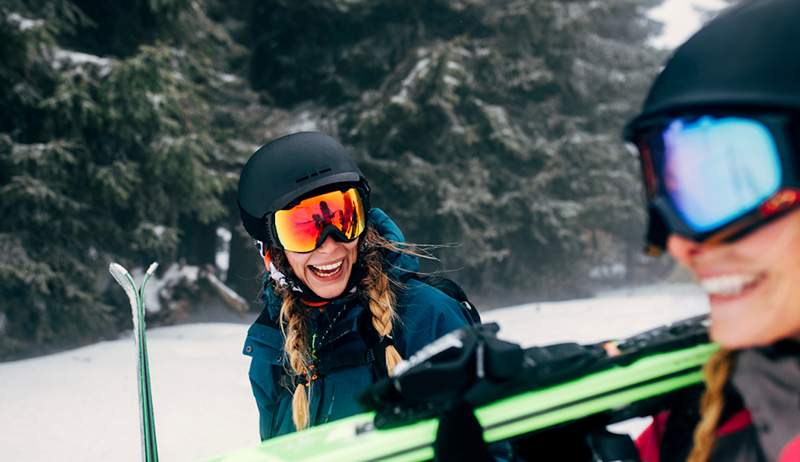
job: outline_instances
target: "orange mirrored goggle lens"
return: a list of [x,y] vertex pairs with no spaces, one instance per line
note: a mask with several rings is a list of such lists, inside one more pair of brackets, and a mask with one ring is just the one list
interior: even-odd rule
[[360,195],[355,187],[344,191],[334,191],[305,199],[291,209],[275,211],[274,222],[275,230],[281,245],[285,250],[296,252],[311,252],[321,243],[320,239],[331,225],[343,237],[349,241],[356,239],[364,230],[366,223],[366,219]]

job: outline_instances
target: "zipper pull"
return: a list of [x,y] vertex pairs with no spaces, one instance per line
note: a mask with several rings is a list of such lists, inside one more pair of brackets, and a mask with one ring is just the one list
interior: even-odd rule
[[316,332],[312,335],[311,356],[314,360],[317,360],[316,351],[316,340],[317,336]]

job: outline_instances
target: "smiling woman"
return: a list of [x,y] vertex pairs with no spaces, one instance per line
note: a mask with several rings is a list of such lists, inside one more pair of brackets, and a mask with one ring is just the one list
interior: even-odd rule
[[260,415],[260,431],[262,440],[361,412],[355,398],[374,380],[386,376],[401,361],[438,337],[468,323],[460,303],[412,276],[420,269],[417,255],[410,251],[398,226],[381,210],[369,207],[369,184],[344,147],[329,136],[314,132],[302,132],[276,139],[256,151],[244,167],[240,179],[238,197],[243,225],[255,240],[268,273],[263,290],[264,310],[248,332],[243,353],[252,357],[249,376]]
[[711,309],[710,337],[724,348],[706,364],[706,388],[698,415],[695,409],[678,408],[659,416],[638,442],[645,461],[800,461],[800,409],[797,396],[800,388],[800,171],[797,164],[800,153],[800,60],[796,54],[783,51],[787,43],[800,43],[800,3],[795,0],[762,0],[743,2],[712,21],[677,50],[653,84],[641,114],[627,127],[626,136],[639,150],[651,222],[647,237],[652,250],[665,250],[692,272],[708,295]]

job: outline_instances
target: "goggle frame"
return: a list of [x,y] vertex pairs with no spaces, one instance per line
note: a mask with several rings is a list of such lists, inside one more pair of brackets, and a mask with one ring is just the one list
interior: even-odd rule
[[[275,224],[275,212],[268,213],[265,218],[265,223],[270,242],[272,246],[284,251],[288,251],[296,253],[309,253],[315,251],[329,235],[340,242],[351,242],[360,238],[367,229],[370,206],[369,200],[370,192],[369,186],[363,182],[357,183],[342,183],[333,185],[315,190],[311,193],[302,196],[288,204],[280,210],[289,210],[296,206],[305,200],[335,191],[345,192],[351,189],[355,189],[361,202],[364,223],[361,232],[350,240],[346,237],[342,231],[332,224],[325,226],[317,239],[316,245],[313,249],[305,251],[301,251],[286,249],[279,237],[278,231]],[[262,250],[262,252],[268,252],[268,250]]]
[[[639,122],[626,132],[626,140],[633,143],[637,150],[644,187],[645,199],[650,215],[651,225],[667,227],[662,233],[649,231],[647,236],[674,233],[697,242],[731,242],[800,206],[800,126],[800,116],[790,112],[759,112],[725,109],[686,112],[651,118]],[[663,133],[671,123],[679,119],[697,119],[708,116],[718,119],[732,117],[752,120],[761,124],[766,128],[775,144],[781,168],[780,185],[775,193],[748,212],[734,216],[729,220],[711,229],[704,231],[695,231],[686,221],[673,203],[672,198],[661,180],[663,173],[658,171],[653,159],[655,155],[665,155],[655,152],[654,148],[663,145]],[[647,242],[658,250],[662,250],[666,242]]]

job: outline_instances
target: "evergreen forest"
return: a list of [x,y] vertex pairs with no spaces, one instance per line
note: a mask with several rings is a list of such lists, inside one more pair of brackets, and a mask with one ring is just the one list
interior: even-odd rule
[[[599,289],[648,283],[670,273],[669,261],[642,256],[645,219],[637,160],[621,141],[622,126],[636,111],[667,53],[648,44],[662,26],[645,15],[660,0],[432,0],[425,2],[384,0],[3,0],[0,7],[0,359],[15,358],[114,337],[130,327],[130,310],[124,295],[107,274],[111,260],[139,270],[158,259],[162,271],[195,268],[236,291],[257,312],[262,263],[239,222],[236,189],[240,169],[253,151],[275,137],[300,130],[321,130],[334,136],[350,149],[372,185],[372,203],[390,214],[413,243],[434,245],[438,263],[429,267],[458,281],[481,307],[526,300],[549,300],[589,296]],[[164,286],[164,309],[152,314],[154,324],[169,324],[209,297],[209,284]]]

